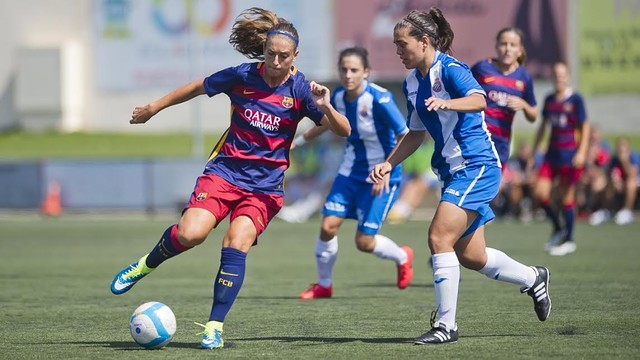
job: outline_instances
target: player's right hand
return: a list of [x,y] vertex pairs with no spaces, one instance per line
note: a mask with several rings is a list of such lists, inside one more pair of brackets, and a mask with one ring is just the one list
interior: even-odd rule
[[389,174],[391,172],[392,168],[391,164],[388,162],[382,162],[384,163],[376,164],[374,167],[371,172],[369,176],[369,179],[375,183],[377,183],[380,181],[384,180],[385,175]]

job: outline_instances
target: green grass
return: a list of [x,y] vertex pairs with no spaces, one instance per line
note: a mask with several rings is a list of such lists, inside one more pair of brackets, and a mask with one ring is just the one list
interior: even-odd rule
[[[68,134],[52,132],[43,133],[7,132],[0,134],[0,159],[31,159],[54,158],[128,157],[170,156],[174,157],[187,156],[192,155],[192,135],[184,133],[156,134],[87,133],[72,133]],[[213,147],[220,137],[220,134],[206,134],[203,141],[202,157],[208,155]],[[640,151],[640,133],[624,134],[630,138],[632,148]],[[533,134],[515,133],[514,144],[518,144],[522,141],[533,142]],[[609,140],[612,147],[615,143],[615,139],[619,134],[608,134],[604,137]]]
[[[213,353],[198,349],[198,328],[192,321],[205,322],[210,310],[213,278],[218,267],[220,241],[226,225],[215,230],[204,245],[167,262],[123,296],[113,296],[108,289],[114,273],[148,251],[172,219],[144,218],[124,220],[91,220],[86,217],[63,216],[57,219],[42,219],[29,215],[0,217],[0,359],[44,358],[49,359],[180,359],[218,356],[226,358],[357,359],[411,358],[510,359],[564,358],[569,359],[638,358],[640,354],[640,261],[639,223],[624,227],[611,225],[593,227],[580,223],[576,231],[579,248],[575,254],[561,258],[549,257],[542,249],[550,230],[548,224],[495,223],[487,228],[488,243],[527,264],[541,264],[550,268],[553,310],[547,322],[538,322],[529,296],[519,294],[517,286],[490,280],[472,271],[463,269],[458,308],[459,342],[442,346],[414,346],[408,341],[429,328],[429,316],[434,307],[434,295],[425,242],[428,222],[412,222],[402,225],[387,225],[383,232],[400,243],[413,246],[416,253],[414,284],[402,292],[395,287],[395,265],[358,252],[353,243],[354,224],[348,221],[340,232],[340,254],[335,269],[334,299],[303,302],[295,296],[315,279],[314,244],[319,220],[294,225],[275,220],[249,254],[247,276],[241,292],[225,323],[225,348]],[[178,329],[173,341],[163,350],[149,351],[137,346],[129,336],[128,319],[134,308],[146,301],[160,301],[170,305],[177,317]]]
[[[38,133],[11,132],[7,133],[0,133],[0,159],[29,159],[52,158],[81,158],[104,157],[131,157],[170,156],[175,157],[192,155],[192,138],[190,134],[183,133],[159,134],[125,134],[103,133]],[[221,135],[205,135],[202,156],[207,156]]]

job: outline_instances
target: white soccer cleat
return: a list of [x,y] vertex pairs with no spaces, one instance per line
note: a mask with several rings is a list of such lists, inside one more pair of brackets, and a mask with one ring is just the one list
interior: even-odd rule
[[634,217],[633,212],[629,209],[623,209],[616,213],[616,214],[614,218],[614,222],[618,225],[626,225],[630,224],[634,221]]

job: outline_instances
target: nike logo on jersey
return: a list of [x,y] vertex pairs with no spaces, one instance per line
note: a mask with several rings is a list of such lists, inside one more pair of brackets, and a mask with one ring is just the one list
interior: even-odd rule
[[243,94],[246,95],[248,95],[256,93],[255,91],[245,90],[243,90]]

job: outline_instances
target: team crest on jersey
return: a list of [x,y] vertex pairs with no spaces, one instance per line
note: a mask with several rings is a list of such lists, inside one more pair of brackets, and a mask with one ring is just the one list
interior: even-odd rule
[[282,101],[282,106],[288,109],[293,107],[293,98],[285,96]]
[[206,192],[200,192],[196,197],[196,201],[200,202],[205,200],[208,196],[208,193]]
[[363,105],[359,111],[359,115],[363,117],[367,117],[369,114],[369,110],[367,106],[365,105]]
[[523,91],[525,89],[525,85],[523,81],[517,80],[515,84],[517,89],[520,91]]
[[573,112],[573,104],[567,103],[565,105],[564,103],[563,109],[565,113],[569,113]]
[[442,84],[439,78],[436,78],[432,87],[433,92],[438,92],[442,91]]

